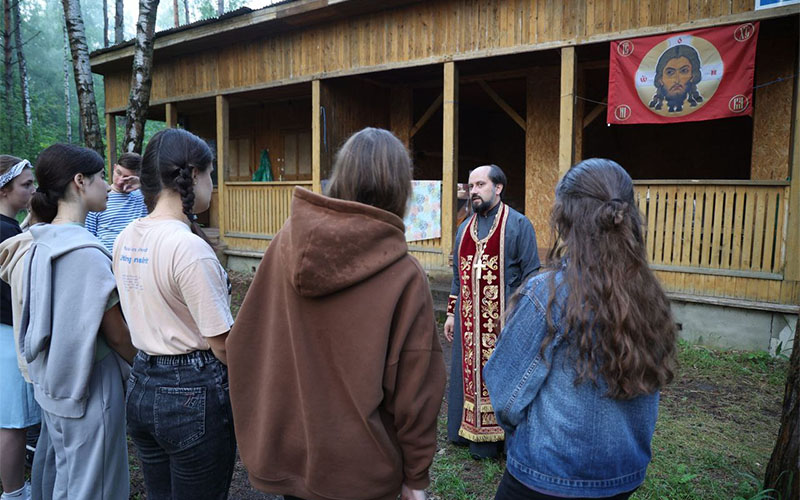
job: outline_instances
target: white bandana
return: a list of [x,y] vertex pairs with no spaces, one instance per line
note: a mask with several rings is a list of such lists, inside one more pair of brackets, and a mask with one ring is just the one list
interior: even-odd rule
[[32,166],[28,160],[23,159],[18,163],[13,166],[6,172],[0,175],[0,188],[4,187],[5,185],[9,183],[22,172],[24,168],[32,168]]

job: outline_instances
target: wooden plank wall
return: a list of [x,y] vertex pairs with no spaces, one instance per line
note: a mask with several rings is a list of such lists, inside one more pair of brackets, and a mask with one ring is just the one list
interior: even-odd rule
[[762,302],[789,305],[800,305],[800,282],[788,280],[780,281],[741,277],[685,273],[659,270],[655,272],[665,291],[682,294],[731,299],[753,302]]
[[[236,89],[328,77],[357,71],[386,69],[391,66],[440,62],[449,57],[464,58],[535,49],[540,44],[575,44],[625,30],[653,28],[652,32],[689,22],[752,11],[754,3],[750,0],[449,0],[419,2],[407,6],[312,26],[257,39],[231,43],[212,49],[155,61],[151,101],[155,104],[192,96],[196,97]],[[124,109],[128,98],[130,69],[106,76],[106,110]]]

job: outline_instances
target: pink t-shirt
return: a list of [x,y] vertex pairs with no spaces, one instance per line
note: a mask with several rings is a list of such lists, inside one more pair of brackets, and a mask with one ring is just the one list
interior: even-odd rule
[[227,333],[233,323],[231,314],[227,276],[211,247],[191,231],[186,224],[176,220],[156,220],[146,218],[133,221],[121,232],[114,245],[113,266],[122,310],[129,327],[133,344],[136,348],[150,355],[177,355],[210,348],[205,338]]

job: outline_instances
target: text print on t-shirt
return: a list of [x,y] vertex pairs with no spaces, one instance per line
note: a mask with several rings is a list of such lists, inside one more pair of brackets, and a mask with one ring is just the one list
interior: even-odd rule
[[150,261],[148,252],[148,248],[142,248],[123,246],[119,261],[127,264],[126,269],[131,272],[121,272],[119,278],[120,283],[124,286],[127,291],[143,291],[139,270],[137,268],[141,265],[149,265]]

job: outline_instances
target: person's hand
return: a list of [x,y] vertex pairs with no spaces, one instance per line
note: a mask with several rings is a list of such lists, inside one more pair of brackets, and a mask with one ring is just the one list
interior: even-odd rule
[[448,315],[444,325],[444,334],[446,339],[450,342],[452,342],[454,337],[454,315]]
[[123,191],[126,193],[130,193],[140,188],[140,178],[137,176],[127,176],[123,178]]
[[402,485],[401,496],[401,500],[426,500],[426,495],[424,490],[415,490],[408,487],[405,483]]

